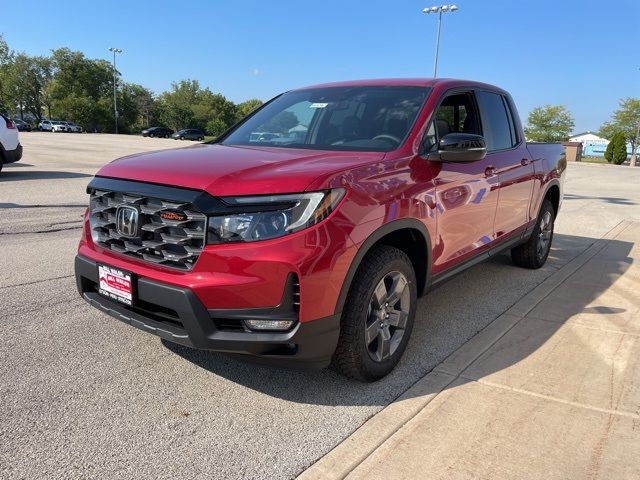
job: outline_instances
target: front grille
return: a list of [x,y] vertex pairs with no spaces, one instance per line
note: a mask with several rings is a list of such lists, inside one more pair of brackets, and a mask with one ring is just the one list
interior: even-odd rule
[[[156,264],[184,270],[191,270],[204,247],[206,227],[206,216],[194,210],[192,204],[166,200],[145,196],[105,190],[93,190],[90,202],[90,225],[94,241],[101,246],[121,254]],[[116,229],[116,211],[120,206],[133,206],[139,211],[138,232],[133,239],[121,235]],[[173,219],[165,219],[159,215],[164,212],[176,214]]]

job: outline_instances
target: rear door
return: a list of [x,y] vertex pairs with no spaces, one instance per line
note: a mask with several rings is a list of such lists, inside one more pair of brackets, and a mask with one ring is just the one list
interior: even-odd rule
[[[489,245],[495,238],[493,227],[498,197],[497,189],[498,178],[489,167],[489,161],[485,159],[479,161],[467,163],[440,162],[441,169],[436,179],[437,215],[437,243],[434,247],[433,269],[435,273],[449,269],[488,249]],[[440,138],[447,134],[456,132],[482,134],[482,130],[474,91],[456,91],[444,96],[429,127],[425,140],[427,150],[436,148]]]
[[483,130],[488,150],[487,159],[489,168],[493,169],[499,180],[498,199],[494,229],[497,240],[506,239],[510,236],[518,234],[526,225],[529,221],[529,209],[534,181],[534,167],[524,141],[520,136],[520,128],[515,116],[515,112],[508,97],[498,92],[479,90],[476,93],[482,119]]

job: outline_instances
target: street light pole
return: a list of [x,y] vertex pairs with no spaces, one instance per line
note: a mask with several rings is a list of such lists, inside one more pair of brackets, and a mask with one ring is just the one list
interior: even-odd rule
[[437,73],[439,54],[440,38],[442,19],[442,14],[448,12],[453,13],[459,9],[456,5],[443,5],[439,6],[434,6],[423,9],[423,13],[427,14],[436,13],[438,14],[438,23],[436,40],[436,44],[434,66],[434,79],[437,75]]
[[115,130],[115,134],[118,134],[118,118],[116,88],[116,53],[122,53],[122,49],[111,47],[110,46],[109,51],[113,52],[113,81],[114,103],[114,112]]

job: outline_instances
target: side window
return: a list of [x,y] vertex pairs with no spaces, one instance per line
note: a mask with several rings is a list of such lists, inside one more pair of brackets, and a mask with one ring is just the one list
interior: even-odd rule
[[478,118],[477,111],[472,93],[457,93],[444,98],[437,110],[434,118],[431,122],[427,130],[423,139],[423,148],[427,151],[432,151],[437,149],[437,144],[442,137],[449,133],[460,133],[481,134],[480,123]]
[[508,114],[505,103],[502,95],[485,91],[478,91],[477,95],[484,126],[486,143],[488,151],[493,151],[511,148],[515,145],[515,141],[512,123]]

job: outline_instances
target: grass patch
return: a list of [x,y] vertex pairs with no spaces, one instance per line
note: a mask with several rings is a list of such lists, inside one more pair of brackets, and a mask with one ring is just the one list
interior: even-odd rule
[[595,156],[583,156],[581,161],[584,162],[589,163],[593,163],[608,164],[607,160],[603,157]]

